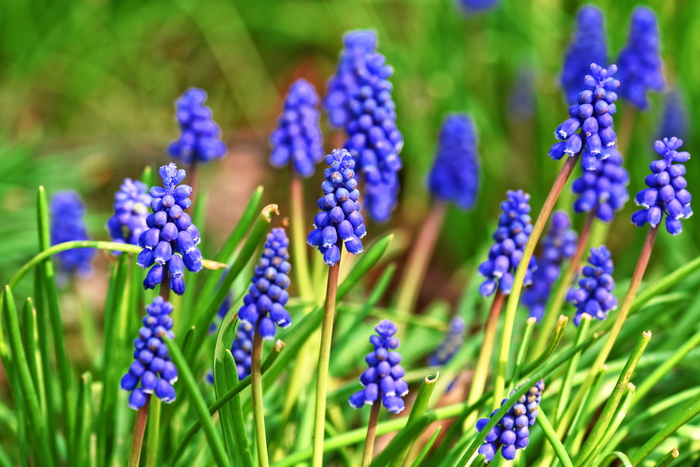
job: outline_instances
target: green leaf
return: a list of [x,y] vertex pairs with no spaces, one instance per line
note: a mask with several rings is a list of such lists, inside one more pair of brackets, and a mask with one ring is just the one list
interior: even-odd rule
[[573,462],[569,457],[561,441],[557,436],[551,424],[540,406],[538,411],[537,422],[541,427],[547,439],[554,450],[561,463],[566,467],[573,467]]
[[419,467],[422,463],[437,439],[442,428],[442,425],[439,425],[434,431],[430,438],[427,442],[423,447],[416,458],[412,464],[412,467]]
[[92,403],[92,378],[90,373],[86,372],[81,377],[76,416],[75,432],[73,441],[76,451],[76,462],[80,465],[90,465],[90,440],[92,433],[93,412]]

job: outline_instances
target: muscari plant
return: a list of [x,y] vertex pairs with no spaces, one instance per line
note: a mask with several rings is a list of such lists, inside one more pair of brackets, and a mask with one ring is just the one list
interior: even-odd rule
[[[688,336],[687,343],[645,351],[652,334],[638,329],[661,327],[659,311],[681,317],[673,332],[685,331],[693,311],[685,311],[694,282],[686,277],[700,268],[697,258],[666,276],[642,282],[660,225],[676,236],[692,214],[684,164],[691,157],[672,134],[653,145],[659,155],[635,200],[640,206],[631,221],[648,233],[630,281],[618,266],[619,307],[615,309],[611,257],[620,258],[626,245],[594,248],[575,285],[572,280],[591,241],[586,231],[594,220],[609,222],[624,206],[629,182],[612,124],[617,86],[612,67],[592,66],[590,76],[580,78],[581,89],[567,121],[558,128],[554,159],[567,158],[544,205],[535,204],[523,190],[508,191],[485,262],[472,270],[458,314],[449,322],[443,314],[424,313],[414,294],[409,306],[398,306],[408,282],[400,279],[392,291],[393,257],[386,255],[392,236],[367,235],[360,196],[361,183],[371,188],[359,150],[340,148],[329,154],[313,229],[305,237],[325,266],[306,272],[309,290],[290,280],[296,219],[290,219],[291,242],[282,227],[269,230],[277,205],[261,207],[262,189],[257,189],[218,252],[212,247],[202,204],[192,203],[194,191],[185,181],[185,171],[167,163],[158,170],[162,185],[146,170],[141,181],[127,179],[115,196],[114,215],[107,223],[112,241],[90,240],[82,218],[82,207],[66,211],[49,204],[41,187],[37,198],[39,251],[3,289],[0,353],[13,410],[3,410],[6,435],[17,447],[0,446],[0,465],[141,465],[343,465],[478,465],[500,456],[521,465],[607,465],[617,458],[627,465],[667,465],[692,443],[681,427],[700,413],[698,388],[687,388],[671,371],[700,341],[700,335]],[[109,268],[103,323],[103,346],[94,346],[95,359],[87,366],[66,350],[62,312],[71,305],[57,290],[52,256],[87,251],[92,259],[99,249]],[[481,180],[473,124],[461,113],[446,119],[428,185],[437,203],[454,202],[461,210],[473,207]],[[350,123],[366,114],[367,97],[387,84],[383,62],[376,57],[376,36],[363,30],[346,36],[344,87],[358,86],[342,98],[332,117],[358,134],[387,136]],[[273,162],[303,176],[294,160],[318,162],[318,147],[293,137],[297,116],[306,115],[304,134],[320,135],[312,88],[292,86],[276,136],[271,138]],[[191,166],[223,151],[218,130],[205,106],[203,92],[188,92],[178,103],[183,162]],[[568,217],[558,211],[536,257],[536,247],[567,179],[581,160],[582,174],[573,184],[574,212],[586,215],[577,241]],[[34,272],[32,298],[18,308],[16,286]],[[360,365],[368,332],[378,321],[364,369]],[[315,399],[288,396],[315,385]],[[479,304],[478,295],[494,297],[489,311]],[[527,305],[544,319],[536,320],[518,305]],[[385,203],[397,203],[397,191],[390,191]],[[626,223],[623,235],[634,236],[634,226]],[[569,291],[570,304],[554,303]],[[357,70],[378,72],[372,77],[355,75]],[[344,251],[363,255],[350,262]],[[378,87],[362,91],[366,79]],[[283,159],[284,147],[298,155]],[[372,404],[371,413],[353,409]],[[212,385],[203,383],[213,367]],[[311,222],[301,214],[302,230]],[[423,284],[424,271],[412,289]],[[567,329],[569,317],[579,326]],[[544,328],[553,315],[553,330]],[[76,368],[89,368],[77,378]]]

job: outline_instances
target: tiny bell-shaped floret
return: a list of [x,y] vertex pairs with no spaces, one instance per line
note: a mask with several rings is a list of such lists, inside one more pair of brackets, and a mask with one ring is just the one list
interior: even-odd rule
[[610,251],[604,245],[599,248],[592,248],[588,259],[589,265],[584,266],[579,283],[579,289],[571,288],[567,295],[567,301],[576,305],[576,314],[574,318],[575,325],[579,325],[582,315],[586,313],[600,320],[607,318],[608,312],[617,308],[617,299],[613,294],[615,283],[612,276],[614,269]]
[[604,222],[611,222],[616,212],[622,209],[629,198],[627,187],[629,180],[629,175],[627,171],[622,165],[622,156],[614,147],[610,152],[610,156],[604,160],[595,160],[595,170],[583,170],[581,176],[572,183],[572,191],[579,196],[574,203],[574,212],[581,213],[595,211],[596,217]]
[[[52,245],[70,241],[89,240],[87,229],[84,218],[85,212],[85,207],[77,193],[73,191],[62,191],[56,193],[51,197],[50,206],[50,236]],[[56,257],[60,272],[64,274],[73,274],[88,275],[92,270],[91,262],[96,252],[93,248],[74,248],[58,253]]]
[[[148,192],[148,187],[142,182],[126,178],[115,195],[115,201],[113,206],[114,214],[107,222],[107,227],[113,242],[137,245],[139,236],[148,228],[146,221],[152,199]],[[120,254],[120,252],[115,252],[115,254]]]

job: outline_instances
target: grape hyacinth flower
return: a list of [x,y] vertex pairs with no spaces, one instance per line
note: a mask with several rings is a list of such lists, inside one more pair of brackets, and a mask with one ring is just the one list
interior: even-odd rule
[[192,272],[199,272],[202,268],[202,255],[197,246],[200,242],[199,233],[190,216],[184,211],[192,205],[189,197],[192,193],[192,188],[187,185],[179,185],[186,176],[185,170],[177,168],[174,162],[159,168],[159,173],[163,181],[163,186],[154,186],[148,191],[152,197],[151,207],[152,213],[146,218],[148,229],[141,234],[138,243],[143,249],[137,259],[137,264],[145,269],[150,268],[143,283],[145,289],[152,289],[169,275],[169,288],[179,296],[185,292],[184,274],[185,268]]
[[617,298],[611,293],[616,285],[612,276],[614,269],[610,251],[604,245],[599,248],[591,248],[588,260],[589,265],[584,266],[578,289],[570,289],[567,295],[567,301],[574,304],[577,308],[573,323],[578,327],[582,314],[586,313],[600,320],[604,320],[607,316],[608,312],[617,308]]
[[496,7],[500,0],[459,0],[460,7],[466,12],[484,12],[492,9]]
[[560,142],[553,144],[548,155],[555,160],[561,159],[565,154],[572,157],[580,152],[582,167],[587,170],[595,170],[595,160],[603,160],[610,156],[612,150],[616,144],[616,134],[613,128],[613,116],[616,112],[616,107],[614,103],[617,99],[617,94],[613,91],[620,86],[620,81],[611,77],[617,70],[617,65],[612,65],[606,69],[594,63],[590,65],[591,74],[585,76],[584,82],[586,89],[579,93],[577,99],[577,104],[572,105],[569,109],[570,118],[557,127],[555,135]]
[[[514,273],[518,266],[532,229],[529,204],[530,196],[521,190],[516,191],[507,191],[507,200],[501,203],[502,213],[499,218],[498,227],[493,237],[496,242],[489,251],[488,259],[479,266],[479,273],[486,278],[479,288],[480,294],[485,297],[493,294],[498,287],[503,294],[510,294],[513,285]],[[537,266],[536,259],[532,257],[525,275],[524,284],[529,285],[532,281],[533,273]]]
[[515,121],[526,120],[531,118],[534,114],[536,105],[535,94],[535,73],[533,67],[528,67],[520,70],[514,83],[509,97],[507,111],[510,117]]
[[147,395],[155,392],[156,396],[164,403],[172,403],[176,397],[176,392],[172,385],[178,378],[178,370],[170,359],[168,347],[163,338],[174,339],[174,334],[172,330],[173,321],[170,315],[173,310],[173,306],[158,295],[146,308],[147,314],[143,319],[143,326],[139,329],[138,336],[135,340],[134,361],[125,375],[121,379],[120,388],[131,393],[129,399],[129,407],[136,410],[144,406],[147,400]]
[[340,248],[343,242],[347,250],[354,255],[363,252],[363,246],[360,239],[366,235],[366,230],[362,214],[360,213],[359,192],[354,170],[355,161],[349,152],[345,149],[335,149],[332,153],[326,156],[326,162],[330,167],[324,171],[325,180],[322,185],[324,196],[318,200],[318,207],[322,210],[314,218],[314,228],[308,236],[308,244],[317,248],[324,256],[324,262],[331,267],[340,260]]
[[[150,206],[152,199],[148,192],[148,187],[143,182],[129,178],[125,178],[119,190],[115,193],[114,214],[107,222],[107,227],[113,242],[137,245],[141,234],[148,229],[146,221],[149,213],[148,208]],[[122,252],[115,252],[116,255]]]
[[[529,391],[518,399],[517,403],[509,409],[506,415],[502,417],[496,426],[489,431],[482,446],[478,450],[479,454],[484,455],[486,463],[493,461],[497,452],[501,448],[501,454],[505,460],[513,460],[518,449],[525,449],[529,443],[530,426],[535,424],[544,387],[544,383],[541,379],[535,386],[531,387]],[[475,427],[480,433],[499,409],[492,411],[491,417],[479,419]],[[501,406],[508,400],[503,399]]]
[[429,178],[429,188],[436,197],[446,201],[453,201],[461,208],[467,210],[473,207],[479,190],[479,166],[476,148],[477,141],[474,127],[470,118],[464,114],[454,114],[447,117],[440,132],[437,154]]
[[292,164],[295,170],[303,177],[309,177],[314,173],[315,165],[321,161],[324,155],[322,134],[319,125],[319,112],[317,108],[319,100],[318,94],[312,85],[304,79],[298,79],[290,88],[284,103],[283,111],[278,120],[278,126],[270,136],[270,143],[272,150],[270,157],[270,161],[273,166],[279,168]]
[[448,332],[446,333],[443,341],[440,345],[428,358],[428,364],[431,366],[439,366],[447,364],[460,349],[463,343],[466,330],[466,324],[463,318],[456,316],[450,322]]
[[351,98],[359,88],[360,75],[365,73],[367,55],[376,52],[377,42],[376,32],[369,30],[357,30],[346,33],[343,38],[344,46],[335,75],[328,81],[327,92],[322,104],[328,113],[330,124],[337,128],[345,127],[351,115],[350,106]]
[[204,163],[221,158],[227,153],[227,147],[220,137],[220,127],[213,121],[211,109],[203,104],[208,97],[204,90],[194,87],[187,90],[176,102],[176,116],[181,132],[179,138],[168,146],[168,152],[173,158],[178,159],[189,165],[196,163]]
[[552,214],[550,228],[543,242],[542,251],[537,261],[537,268],[533,275],[532,285],[523,294],[523,304],[530,309],[530,316],[540,321],[543,316],[553,287],[560,275],[562,263],[573,256],[577,247],[577,233],[571,229],[571,222],[566,212],[558,211]]
[[689,117],[688,110],[683,100],[683,97],[678,89],[674,89],[666,95],[664,111],[661,121],[658,139],[669,138],[675,136],[685,141],[689,128]]
[[603,65],[608,62],[607,45],[607,39],[604,27],[603,15],[600,9],[594,6],[586,5],[579,10],[576,19],[576,29],[570,45],[566,53],[562,73],[560,79],[561,85],[565,93],[567,102],[571,105],[577,103],[577,98],[581,89],[582,77],[588,74],[591,62]]
[[619,79],[623,83],[618,94],[642,111],[647,109],[649,104],[646,93],[650,90],[661,92],[665,86],[660,53],[660,42],[656,15],[648,8],[639,6],[635,9],[632,16],[627,46],[621,52],[618,59],[620,70]]
[[360,377],[360,381],[364,388],[351,396],[349,400],[351,407],[358,409],[365,405],[373,405],[379,398],[388,412],[399,413],[404,409],[404,402],[403,398],[408,392],[408,385],[403,378],[405,372],[400,363],[402,359],[400,353],[396,351],[399,345],[399,340],[394,336],[398,330],[395,324],[388,320],[383,320],[375,328],[377,335],[370,336],[370,342],[374,347],[374,351],[367,354],[365,360],[369,367]]
[[629,180],[629,175],[627,171],[622,165],[622,156],[614,147],[610,152],[609,157],[604,160],[595,160],[595,170],[583,170],[581,176],[572,183],[572,191],[579,196],[574,203],[574,212],[581,213],[595,211],[597,218],[605,222],[609,222],[613,219],[615,212],[621,210],[629,198],[627,187]]
[[[50,202],[50,210],[51,216],[50,229],[51,245],[72,241],[89,240],[84,218],[85,208],[78,194],[73,191],[60,191],[53,195]],[[84,276],[91,272],[91,262],[96,252],[89,248],[74,248],[57,254],[57,261],[61,272],[68,274],[77,273]]]
[[690,205],[691,195],[687,189],[687,182],[684,176],[687,170],[683,164],[690,159],[690,154],[685,151],[678,151],[684,142],[676,137],[655,141],[654,148],[663,158],[652,162],[650,166],[652,173],[646,177],[645,181],[648,187],[640,191],[635,198],[636,203],[643,207],[632,215],[632,222],[640,228],[648,223],[653,227],[657,227],[665,213],[666,216],[666,227],[668,232],[673,235],[681,234],[682,230],[681,219],[688,219],[693,213]]
[[262,255],[254,270],[252,283],[241,307],[238,316],[241,322],[250,324],[257,329],[263,339],[270,340],[274,338],[277,326],[285,328],[291,324],[290,316],[285,306],[290,296],[286,290],[291,283],[288,275],[291,268],[288,251],[289,242],[284,228],[274,228],[267,236]]

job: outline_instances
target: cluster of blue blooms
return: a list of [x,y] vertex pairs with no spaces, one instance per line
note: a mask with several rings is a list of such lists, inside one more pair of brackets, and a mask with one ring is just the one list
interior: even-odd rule
[[627,187],[629,180],[629,175],[627,171],[622,165],[622,156],[614,147],[610,152],[609,157],[604,160],[595,160],[595,170],[583,170],[581,176],[572,183],[572,191],[579,196],[574,203],[574,211],[578,213],[590,212],[594,210],[597,217],[604,222],[611,222],[616,212],[623,208],[629,198]]
[[542,251],[537,260],[537,268],[533,275],[532,285],[523,293],[522,300],[524,305],[529,308],[531,317],[541,320],[544,314],[552,289],[560,274],[562,263],[574,255],[577,245],[577,233],[571,229],[571,221],[565,212],[558,211],[552,214],[550,229],[542,243]]
[[431,366],[439,366],[447,364],[461,348],[463,343],[466,330],[466,323],[463,318],[456,316],[450,322],[449,329],[445,336],[443,341],[440,345],[428,358],[428,364]]
[[170,278],[169,287],[177,294],[183,294],[185,290],[184,275],[185,268],[193,273],[202,270],[202,255],[197,245],[201,241],[198,230],[185,210],[190,207],[192,188],[187,185],[179,185],[186,175],[185,171],[177,168],[174,163],[160,167],[159,173],[163,181],[163,187],[157,186],[152,187],[149,192],[152,197],[151,208],[153,212],[147,218],[148,229],[140,235],[138,242],[143,249],[137,259],[138,265],[144,268],[150,268],[144,281],[144,287],[149,290],[161,283],[166,276],[166,266]]
[[221,139],[219,126],[213,121],[211,109],[203,105],[207,97],[205,90],[195,88],[189,88],[176,103],[176,118],[180,126],[181,133],[178,139],[169,145],[168,152],[174,158],[182,160],[185,164],[204,163],[221,158],[226,154],[227,148]]
[[612,293],[616,284],[612,276],[614,269],[610,251],[604,245],[599,248],[592,248],[588,259],[589,265],[583,266],[582,277],[579,281],[579,288],[568,290],[567,301],[574,304],[577,308],[573,323],[578,326],[584,312],[600,320],[604,320],[609,312],[617,307],[617,299]]
[[[488,259],[479,265],[479,273],[487,279],[480,285],[479,290],[482,296],[489,296],[495,293],[497,286],[503,294],[510,294],[514,278],[514,274],[520,262],[526,244],[532,231],[529,200],[530,196],[521,190],[516,191],[507,191],[507,200],[501,203],[502,213],[499,218],[498,227],[493,237],[496,242],[489,251]],[[524,282],[525,286],[531,284],[534,271],[537,267],[536,259],[532,257],[528,266]]]
[[152,199],[148,192],[148,188],[145,183],[126,178],[115,195],[114,210],[114,215],[107,221],[107,227],[113,242],[131,244],[136,245],[141,234],[148,228],[146,220],[149,213],[149,209]]
[[252,282],[238,316],[243,323],[248,323],[257,329],[263,339],[270,340],[274,338],[277,326],[285,328],[291,324],[290,316],[285,307],[289,298],[289,294],[286,290],[290,284],[289,274],[291,267],[288,251],[289,240],[283,228],[274,228],[267,236],[262,255],[254,270]]
[[[85,208],[78,194],[73,191],[63,191],[55,193],[52,197],[50,203],[51,221],[50,232],[52,245],[70,241],[89,240],[84,218]],[[61,272],[67,274],[76,274],[87,275],[92,271],[91,262],[96,252],[93,248],[74,248],[57,254],[57,261]]]
[[143,326],[139,329],[138,336],[134,342],[134,361],[129,368],[128,372],[122,377],[121,386],[123,390],[131,392],[129,399],[129,407],[137,410],[145,405],[148,395],[154,392],[159,399],[166,403],[173,402],[177,396],[172,384],[178,379],[178,371],[175,365],[170,361],[169,350],[163,338],[173,339],[175,334],[171,331],[173,322],[170,316],[173,306],[158,295],[146,308],[147,314],[143,319]]
[[323,137],[319,125],[319,112],[317,108],[320,99],[313,86],[304,79],[298,79],[290,88],[284,103],[284,110],[278,120],[278,127],[270,134],[270,143],[272,147],[270,161],[273,166],[280,168],[292,164],[294,168],[301,176],[308,177],[314,173],[316,164],[322,160],[324,155],[323,144]]
[[321,184],[324,195],[318,201],[318,207],[322,210],[314,217],[314,228],[308,236],[308,244],[317,248],[324,256],[324,262],[331,266],[337,263],[340,259],[340,246],[344,243],[347,250],[354,255],[363,252],[363,246],[360,239],[366,235],[366,230],[363,217],[360,212],[359,193],[355,176],[355,161],[351,154],[345,149],[336,149],[331,154],[326,156],[326,162],[330,167],[325,170],[324,175],[326,180]]
[[645,181],[648,187],[640,191],[635,198],[636,203],[643,207],[632,215],[632,222],[640,227],[647,223],[654,227],[658,226],[664,214],[666,215],[666,227],[669,233],[676,235],[682,232],[681,219],[688,219],[693,213],[690,205],[691,195],[687,189],[687,182],[684,176],[687,170],[683,164],[690,159],[690,154],[685,151],[678,151],[684,142],[676,137],[655,142],[654,149],[664,158],[651,162],[650,167],[652,173],[646,177]]
[[479,165],[476,146],[477,142],[475,130],[471,120],[466,114],[454,114],[447,117],[442,126],[439,137],[437,154],[429,178],[429,188],[436,197],[446,201],[453,201],[461,208],[466,210],[472,208],[476,200],[479,188]]
[[[508,410],[507,414],[489,431],[482,446],[478,450],[479,454],[484,455],[487,463],[493,461],[497,452],[501,448],[501,455],[507,460],[513,460],[518,449],[525,449],[529,443],[529,427],[535,424],[544,387],[544,383],[541,379],[535,386],[531,387],[527,393],[519,398],[516,404]],[[478,420],[476,427],[480,433],[499,409],[492,411],[491,417]],[[508,400],[504,399],[501,405]]]
[[666,95],[663,115],[660,124],[658,139],[669,138],[675,136],[683,140],[687,137],[689,129],[688,116],[688,111],[680,91],[678,89],[674,89]]
[[[238,380],[240,381],[249,376],[251,372],[253,339],[254,331],[254,325],[242,321],[238,323],[231,350],[237,370]],[[212,385],[214,381],[213,372],[209,371],[206,377],[208,383]]]
[[480,12],[484,12],[493,8],[497,6],[500,0],[459,0],[459,3],[464,11],[468,13],[473,12],[475,13]]
[[384,320],[375,327],[376,335],[372,335],[369,341],[374,347],[374,351],[367,354],[365,360],[369,367],[360,377],[360,381],[364,388],[351,396],[348,403],[357,410],[366,404],[371,405],[381,398],[382,403],[389,412],[400,413],[404,408],[404,402],[403,398],[408,392],[408,385],[403,378],[405,372],[400,363],[402,359],[400,353],[396,351],[399,345],[399,340],[394,336],[398,330],[395,324],[388,320]]
[[578,94],[577,103],[571,106],[569,111],[570,118],[557,127],[555,135],[560,142],[553,144],[548,155],[557,161],[565,155],[573,156],[581,152],[581,158],[582,166],[587,170],[594,170],[596,160],[603,160],[610,156],[612,150],[616,144],[616,134],[613,128],[613,116],[616,112],[616,107],[614,103],[617,99],[617,94],[613,91],[620,86],[620,82],[612,77],[617,70],[616,65],[612,65],[606,69],[594,63],[590,65],[591,74],[585,76],[584,82],[586,89]]

